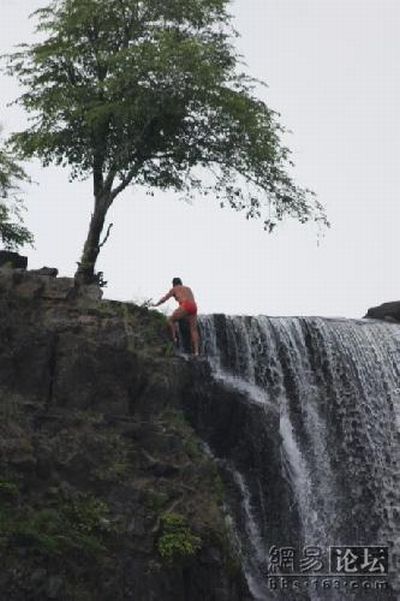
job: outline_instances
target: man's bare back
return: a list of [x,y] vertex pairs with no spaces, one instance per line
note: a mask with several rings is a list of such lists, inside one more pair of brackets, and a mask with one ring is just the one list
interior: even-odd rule
[[175,285],[171,290],[171,296],[173,296],[177,301],[180,304],[185,301],[188,301],[195,302],[194,296],[192,291],[188,286],[180,285]]

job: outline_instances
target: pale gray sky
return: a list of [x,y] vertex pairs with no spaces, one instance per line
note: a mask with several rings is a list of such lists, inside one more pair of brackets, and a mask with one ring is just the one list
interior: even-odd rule
[[[195,291],[202,312],[283,315],[321,315],[357,317],[364,314],[369,305],[400,298],[398,270],[400,207],[398,200],[400,172],[398,165],[400,154],[400,85],[398,67],[400,60],[400,3],[396,0],[235,0],[231,6],[241,38],[238,43],[252,74],[267,82],[269,87],[259,92],[271,107],[281,112],[281,122],[293,132],[286,141],[293,151],[297,183],[313,188],[327,209],[332,226],[318,246],[318,229],[287,222],[273,236],[263,232],[261,222],[248,222],[243,217],[200,200],[191,207],[159,192],[151,199],[134,187],[117,199],[110,218],[115,227],[98,263],[110,285],[105,291],[107,297],[134,301],[159,296],[168,289],[172,276],[180,275]],[[73,274],[86,233],[92,202],[89,183],[69,184],[65,170],[30,165],[28,170],[39,185],[28,188],[26,202],[28,209],[26,222],[36,235],[36,250],[27,250],[31,267],[57,266],[63,276]],[[27,19],[29,13],[47,0],[1,0],[0,51],[9,52],[14,44],[32,40],[32,22]],[[0,119],[7,132],[23,127],[25,117],[19,109],[5,106],[18,92],[15,82],[1,76]]]

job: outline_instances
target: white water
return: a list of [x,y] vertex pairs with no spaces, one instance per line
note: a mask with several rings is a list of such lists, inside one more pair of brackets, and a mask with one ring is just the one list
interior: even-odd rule
[[[400,505],[399,478],[399,451],[396,436],[400,429],[400,327],[391,324],[352,320],[330,320],[319,318],[232,318],[207,316],[201,319],[203,345],[216,379],[246,396],[249,403],[264,405],[266,411],[280,412],[279,433],[281,444],[282,477],[288,479],[301,523],[301,536],[305,544],[318,544],[324,548],[336,544],[385,544],[389,546],[392,559],[392,583],[399,587],[398,574],[394,573],[393,565],[399,554],[399,526],[396,510]],[[251,490],[246,483],[246,474],[234,473],[234,480],[241,494],[246,526],[244,536],[252,544],[243,545],[252,556],[248,561],[248,579],[255,598],[262,581],[254,573],[252,566],[266,555],[266,545],[259,533],[258,516],[253,514],[252,495],[257,495],[259,507],[268,491]],[[357,536],[357,541],[344,541],[349,510],[355,516],[349,522]],[[371,541],[368,533],[369,519],[374,527],[379,540]],[[346,596],[332,593],[328,600],[346,601]],[[314,601],[325,601],[314,593],[309,596]]]

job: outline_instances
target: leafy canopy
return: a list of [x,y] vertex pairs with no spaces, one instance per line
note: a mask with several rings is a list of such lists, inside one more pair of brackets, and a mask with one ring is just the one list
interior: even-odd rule
[[35,13],[42,41],[21,47],[19,51],[8,57],[7,73],[17,77],[27,91],[17,100],[32,115],[31,126],[25,131],[15,134],[12,141],[23,157],[39,156],[45,166],[51,162],[72,168],[72,177],[83,178],[93,175],[95,196],[110,205],[119,192],[132,182],[151,188],[170,189],[189,194],[199,191],[206,194],[213,192],[221,204],[245,211],[247,217],[262,217],[266,228],[272,229],[275,222],[289,215],[303,222],[313,219],[327,223],[324,211],[311,192],[297,187],[289,174],[291,163],[288,149],[281,144],[280,137],[283,131],[274,112],[255,96],[256,80],[240,72],[240,59],[232,43],[236,35],[227,12],[229,0],[53,0],[48,7]]
[[4,148],[0,148],[0,239],[5,249],[10,250],[14,250],[25,244],[33,244],[33,237],[26,227],[22,226],[22,202],[18,194],[19,188],[19,184],[28,179],[24,171],[11,157],[9,153]]

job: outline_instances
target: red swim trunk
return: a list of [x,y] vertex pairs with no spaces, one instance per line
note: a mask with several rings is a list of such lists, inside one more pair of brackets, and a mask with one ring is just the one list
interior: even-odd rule
[[182,307],[190,316],[198,314],[197,313],[197,306],[195,302],[187,300],[188,301],[183,301],[180,303],[180,307]]

